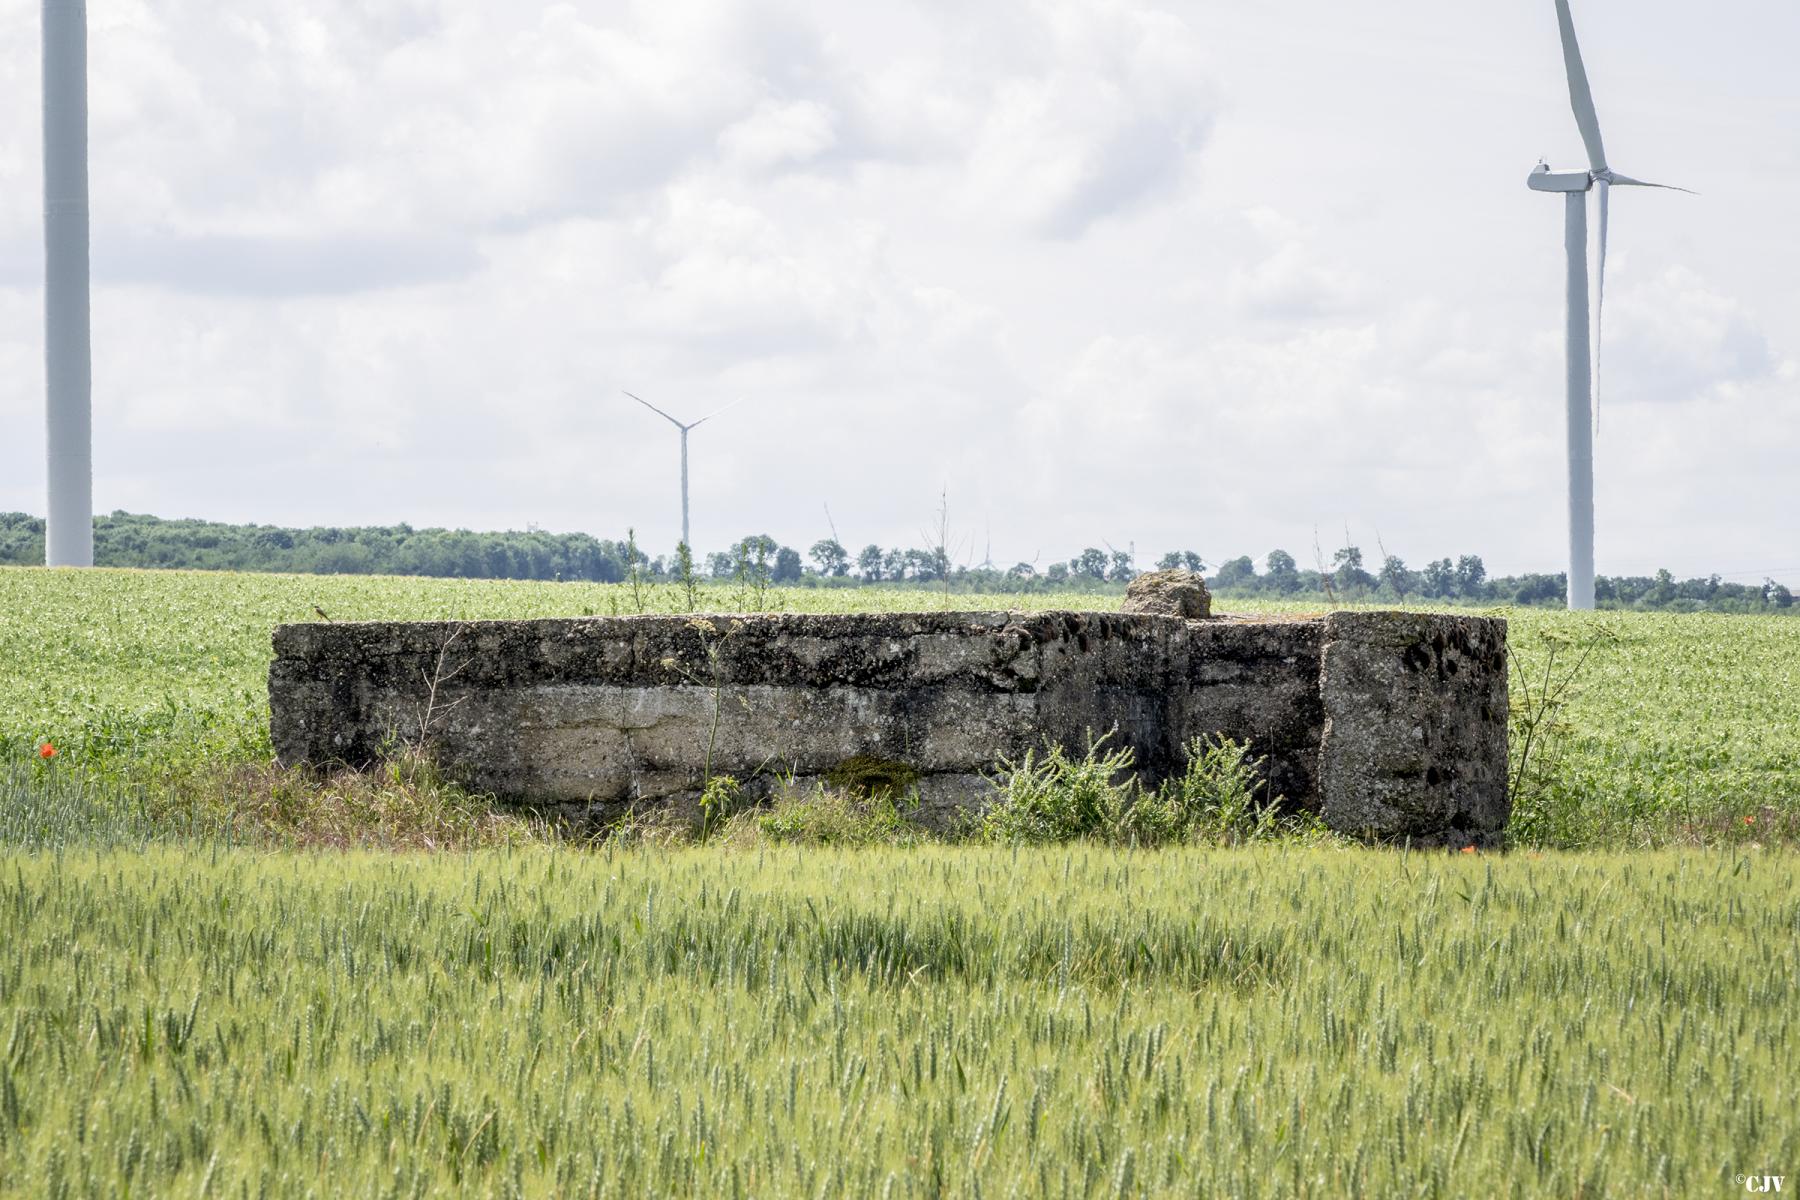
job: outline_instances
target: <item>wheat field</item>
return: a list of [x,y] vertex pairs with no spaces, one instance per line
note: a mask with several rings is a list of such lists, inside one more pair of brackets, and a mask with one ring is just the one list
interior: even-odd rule
[[[847,849],[723,837],[703,845],[565,840],[395,771],[328,797],[338,807],[388,806],[335,842],[245,835],[215,808],[311,811],[328,798],[298,776],[269,783],[265,673],[273,624],[313,616],[462,618],[685,610],[679,588],[0,569],[0,1196],[1489,1197],[1731,1194],[1800,1164],[1800,896],[1793,849],[1800,804],[1800,622],[1778,618],[1512,612],[1516,709],[1545,678],[1559,684],[1506,854],[1408,853],[1295,836],[1244,848],[883,844]],[[1018,605],[1020,597],[709,588],[696,601],[707,609]],[[1111,603],[1080,595],[1031,598],[1050,607]]]
[[594,852],[534,849],[467,856],[274,855],[229,848],[86,847],[11,857],[0,887],[0,1190],[16,1195],[1483,1196],[1707,1195],[1726,1191],[1734,1175],[1799,1162],[1799,903],[1790,856],[1697,852],[1489,857],[1292,848],[1143,854],[1101,848]]

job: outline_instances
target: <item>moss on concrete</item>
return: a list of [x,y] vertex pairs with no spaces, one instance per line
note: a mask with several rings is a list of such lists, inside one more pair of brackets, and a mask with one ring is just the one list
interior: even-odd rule
[[868,755],[857,755],[841,762],[827,773],[827,781],[833,787],[854,795],[871,798],[882,795],[897,798],[915,786],[920,778],[920,771],[905,762]]

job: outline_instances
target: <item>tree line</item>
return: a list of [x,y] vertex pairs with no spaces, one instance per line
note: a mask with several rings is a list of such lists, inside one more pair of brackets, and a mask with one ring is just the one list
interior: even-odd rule
[[[1370,571],[1360,547],[1350,544],[1334,552],[1328,566],[1321,561],[1317,569],[1300,569],[1291,555],[1279,549],[1268,554],[1261,574],[1249,556],[1227,560],[1209,572],[1209,587],[1227,594],[1403,603],[1420,600],[1465,604],[1557,607],[1566,602],[1567,578],[1563,572],[1490,577],[1480,556],[1444,557],[1414,571],[1398,555],[1383,555],[1379,566]],[[1679,611],[1792,611],[1795,599],[1790,589],[1770,578],[1754,585],[1728,582],[1718,575],[1678,580],[1665,568],[1650,576],[1597,576],[1596,599],[1599,607]],[[1169,555],[1164,565],[1175,565]]]
[[[696,558],[679,546],[673,555],[651,556],[630,533],[622,540],[538,531],[479,532],[395,526],[294,528],[159,518],[118,511],[95,520],[95,564],[120,567],[615,582],[734,581],[762,585],[941,587],[952,591],[1016,592],[1120,589],[1141,571],[1130,550],[1087,548],[1066,561],[999,565],[957,563],[947,535],[922,548],[866,546],[853,554],[834,537],[818,540],[803,554],[765,534],[747,535],[728,549]],[[1479,555],[1440,558],[1413,570],[1399,556],[1384,554],[1374,565],[1349,541],[1328,558],[1316,551],[1313,565],[1305,568],[1287,550],[1271,550],[1260,566],[1247,555],[1211,564],[1191,550],[1171,551],[1155,561],[1155,568],[1202,571],[1216,595],[1302,600],[1406,603],[1410,601],[1488,605],[1557,606],[1567,593],[1562,573],[1490,577]],[[1595,595],[1603,607],[1685,611],[1795,611],[1792,591],[1771,579],[1755,585],[1727,582],[1718,576],[1680,580],[1664,569],[1653,576],[1597,578]],[[36,565],[44,562],[44,521],[23,513],[0,513],[0,565]]]
[[[586,534],[555,534],[538,531],[493,533],[397,526],[295,528],[189,520],[166,520],[152,516],[116,512],[95,518],[95,562],[98,566],[325,574],[369,574],[617,582],[628,578],[633,555],[630,543],[598,539]],[[0,564],[41,564],[44,560],[44,521],[22,513],[0,514]]]
[[[1266,555],[1261,572],[1249,555],[1210,564],[1194,551],[1171,551],[1156,561],[1156,570],[1183,569],[1204,573],[1214,594],[1282,599],[1401,603],[1423,600],[1478,605],[1560,606],[1566,600],[1566,576],[1562,573],[1490,577],[1480,555],[1439,558],[1414,571],[1397,555],[1383,555],[1379,567],[1370,571],[1361,548],[1349,543],[1312,568],[1302,568],[1292,554],[1279,548]],[[1042,569],[1024,561],[1002,571],[991,566],[949,568],[941,549],[900,551],[868,546],[852,562],[836,540],[826,539],[811,548],[816,574],[822,578],[854,576],[861,583],[949,581],[972,590],[1064,590],[1128,584],[1140,571],[1131,552],[1088,547],[1069,560],[1053,562]],[[1664,610],[1760,611],[1793,609],[1791,589],[1770,579],[1758,584],[1730,583],[1716,575],[1677,581],[1666,568],[1649,577],[1601,577],[1596,580],[1597,600],[1602,606]]]

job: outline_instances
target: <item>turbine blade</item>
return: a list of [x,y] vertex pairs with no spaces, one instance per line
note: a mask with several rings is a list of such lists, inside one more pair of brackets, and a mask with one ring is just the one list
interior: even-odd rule
[[647,408],[668,420],[679,428],[689,428],[672,416],[629,391],[624,391],[623,393]]
[[1588,153],[1591,169],[1597,172],[1606,169],[1605,154],[1597,115],[1588,79],[1577,40],[1568,0],[1555,0],[1572,108]]
[[737,399],[697,420],[688,428],[695,428],[743,402],[744,396]]
[[1674,190],[1691,195],[1699,195],[1695,191],[1674,185],[1667,185],[1640,180],[1613,173],[1609,177],[1609,182],[1615,185],[1624,186],[1646,187],[1667,190]]
[[1592,411],[1593,431],[1597,442],[1600,422],[1601,378],[1601,364],[1603,352],[1603,316],[1609,213],[1609,181],[1601,178],[1598,182],[1599,217],[1596,303],[1593,351],[1593,398]]

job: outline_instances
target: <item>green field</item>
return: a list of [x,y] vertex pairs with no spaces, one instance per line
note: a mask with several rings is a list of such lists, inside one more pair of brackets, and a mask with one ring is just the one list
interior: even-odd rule
[[[46,738],[63,750],[62,766],[131,774],[148,766],[268,759],[266,683],[270,631],[276,623],[314,619],[315,606],[337,620],[386,618],[467,619],[683,611],[688,598],[678,587],[346,577],[0,568],[0,753],[19,764]],[[1521,799],[1513,830],[1516,843],[1548,846],[1626,846],[1800,837],[1800,619],[1766,616],[1613,613],[1586,614],[1506,609],[1519,676],[1540,687],[1550,646],[1562,646],[1553,676],[1591,646],[1538,760],[1549,769]],[[764,609],[825,611],[875,607],[1096,607],[1118,599],[1094,594],[995,596],[881,589],[707,587],[697,601],[707,612]]]
[[[1741,1176],[1800,1175],[1800,886],[1794,881],[1800,812],[1800,621],[1782,618],[1510,612],[1520,702],[1547,678],[1571,689],[1533,730],[1538,757],[1503,854],[1408,853],[1292,836],[1248,848],[964,845],[788,846],[754,835],[675,847],[635,838],[573,842],[401,767],[326,782],[269,768],[265,675],[272,625],[313,616],[474,618],[686,609],[677,588],[0,568],[0,1195],[39,1196],[1558,1196],[1742,1194]],[[716,589],[698,599],[704,609],[1007,606],[1017,598],[893,591]],[[1039,606],[1095,606],[1107,597],[1049,596]],[[250,825],[216,820],[222,808],[258,814]]]
[[1791,856],[1699,850],[1506,858],[1330,849],[1134,853],[1090,847],[1019,851],[958,847],[860,851],[526,851],[465,856],[300,855],[200,849],[83,850],[13,857],[0,878],[0,1192],[21,1195],[1371,1196],[1727,1195],[1736,1173],[1790,1173],[1800,1161],[1799,901]]

